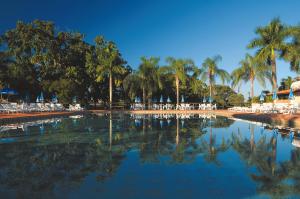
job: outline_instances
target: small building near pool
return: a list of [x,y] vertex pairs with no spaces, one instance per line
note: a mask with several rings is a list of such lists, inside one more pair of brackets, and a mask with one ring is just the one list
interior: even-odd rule
[[[291,84],[291,88],[294,94],[295,99],[293,100],[295,101],[299,103],[300,103],[300,78],[298,77],[299,78],[295,78],[294,82]],[[289,102],[289,99],[290,89],[285,89],[287,90],[281,90],[277,91],[278,101],[285,102]],[[273,93],[271,92],[266,94],[269,96],[272,96]]]

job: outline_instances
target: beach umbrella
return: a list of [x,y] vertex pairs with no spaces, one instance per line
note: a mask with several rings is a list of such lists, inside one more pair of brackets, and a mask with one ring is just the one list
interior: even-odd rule
[[203,99],[203,103],[206,103],[207,101],[205,96]]
[[171,101],[169,97],[167,99],[168,104],[169,103],[171,103]]
[[58,103],[58,100],[56,95],[53,95],[52,98],[52,102],[54,103]]
[[264,99],[265,97],[263,92],[262,91],[259,99],[261,103],[262,102],[266,99]]
[[138,103],[138,97],[135,97],[135,103]]
[[212,103],[213,101],[212,97],[209,97],[208,101],[210,102],[208,103]]
[[276,91],[274,91],[272,98],[273,100],[277,100],[278,98]]
[[18,95],[18,92],[15,90],[9,88],[5,88],[1,90],[0,91],[1,97],[2,99],[2,95]]
[[72,100],[72,101],[74,104],[77,103],[77,97],[75,95]]
[[36,101],[36,103],[40,103],[40,98],[41,97],[37,96]]
[[292,89],[291,87],[288,99],[290,100],[294,100],[295,99],[294,94]]
[[18,95],[18,92],[16,90],[8,88],[5,88],[0,91],[1,94],[10,95]]
[[182,94],[181,98],[181,102],[184,103],[184,96]]
[[54,95],[52,97],[52,103],[57,103],[58,102],[57,97],[58,96]]
[[161,95],[160,99],[160,103],[163,103],[163,96]]
[[44,101],[44,99],[43,92],[41,92],[39,99],[39,100],[42,104]]

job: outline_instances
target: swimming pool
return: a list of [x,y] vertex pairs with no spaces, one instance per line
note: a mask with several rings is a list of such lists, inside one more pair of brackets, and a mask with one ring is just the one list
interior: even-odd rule
[[283,197],[296,198],[300,196],[300,150],[296,146],[297,139],[287,135],[283,135],[276,130],[267,129],[262,126],[243,121],[236,121],[223,117],[211,115],[148,115],[105,114],[101,115],[88,115],[35,121],[21,124],[12,124],[1,126],[0,151],[0,198],[127,198],[262,198]]

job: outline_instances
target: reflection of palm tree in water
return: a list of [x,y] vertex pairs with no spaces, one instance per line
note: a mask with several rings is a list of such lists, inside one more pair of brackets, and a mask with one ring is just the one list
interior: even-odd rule
[[291,192],[295,192],[293,184],[287,184],[284,180],[288,179],[289,172],[288,163],[290,161],[279,163],[281,164],[276,165],[277,145],[277,137],[273,135],[269,141],[266,136],[262,136],[255,144],[254,139],[254,132],[251,128],[251,136],[249,141],[247,138],[243,138],[239,132],[238,135],[233,134],[232,137],[233,142],[232,146],[240,155],[241,159],[242,159],[250,166],[255,167],[257,171],[248,173],[252,180],[258,184],[258,193],[264,193],[276,198],[276,197],[281,198],[284,196],[288,196]]
[[179,140],[179,119],[177,116],[176,121],[176,145],[178,148]]
[[210,132],[209,137],[209,142],[207,143],[206,141],[202,141],[202,145],[204,149],[206,152],[204,156],[207,162],[210,162],[220,165],[220,162],[218,162],[217,157],[218,153],[226,151],[229,147],[230,145],[230,141],[226,142],[224,138],[222,140],[222,144],[221,142],[220,146],[216,146],[216,138],[214,134],[213,133],[212,124],[212,120],[210,117],[209,124],[209,128]]
[[251,151],[254,151],[255,150],[255,146],[254,133],[254,124],[251,124],[250,129],[250,134],[251,132],[250,139],[250,143]]
[[110,112],[109,121],[109,148],[111,151],[112,147],[112,115]]
[[276,137],[274,136],[273,136],[270,141],[271,142],[272,150],[271,164],[272,168],[272,174],[274,175],[276,167],[276,163],[277,149],[277,135]]
[[212,122],[210,117],[210,130],[209,145],[209,150],[210,154],[214,155],[215,151],[214,144],[215,144],[215,140],[212,134],[212,128],[211,124]]

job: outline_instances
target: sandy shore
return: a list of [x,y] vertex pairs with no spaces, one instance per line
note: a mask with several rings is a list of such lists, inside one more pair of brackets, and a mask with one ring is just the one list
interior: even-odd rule
[[215,110],[211,111],[201,110],[111,110],[113,111],[107,110],[89,110],[91,111],[73,112],[46,112],[24,113],[0,114],[0,124],[2,123],[29,120],[41,118],[59,117],[64,116],[68,116],[77,114],[96,113],[112,113],[135,114],[213,114],[226,117],[242,119],[252,121],[260,122],[277,125],[288,127],[300,128],[300,114],[287,115],[279,114],[250,113],[243,113],[231,112],[227,110]]

